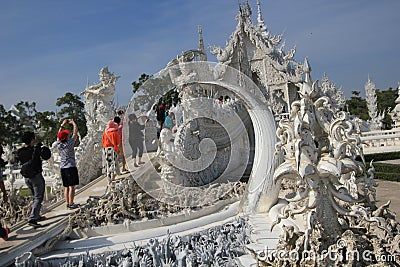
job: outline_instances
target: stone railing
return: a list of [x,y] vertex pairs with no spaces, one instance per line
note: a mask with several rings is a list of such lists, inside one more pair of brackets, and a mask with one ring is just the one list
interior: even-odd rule
[[[45,180],[46,187],[51,190],[45,190],[45,198],[46,200],[54,198],[56,193],[62,185],[61,179],[59,173],[55,173],[49,168],[49,164],[47,162],[43,164],[43,171],[42,173]],[[26,190],[27,188],[24,178],[20,173],[20,168],[12,165],[8,164],[5,169],[4,174],[6,177],[5,184],[7,189],[11,191],[16,190],[21,188]]]
[[400,151],[400,129],[393,129],[391,130],[373,131],[365,132],[361,133],[361,142],[362,140],[364,154],[368,154],[383,153]]

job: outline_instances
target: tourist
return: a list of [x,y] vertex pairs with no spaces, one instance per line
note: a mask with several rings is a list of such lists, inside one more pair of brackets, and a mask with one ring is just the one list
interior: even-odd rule
[[164,125],[165,117],[165,106],[163,102],[162,101],[156,109],[157,118],[157,122],[158,121],[160,125],[160,129],[159,130],[161,131]]
[[[62,123],[58,132],[56,146],[58,149],[60,156],[60,166],[61,176],[64,188],[64,195],[66,202],[66,206],[70,209],[74,209],[79,207],[79,205],[74,203],[75,191],[75,186],[79,184],[79,179],[78,170],[76,166],[75,154],[74,145],[78,137],[78,128],[76,124],[73,119],[64,119]],[[69,139],[69,130],[65,129],[64,128],[66,124],[71,124],[73,127],[72,135]]]
[[103,149],[105,161],[107,176],[110,182],[115,181],[115,179],[117,168],[117,164],[120,142],[121,140],[118,131],[119,127],[117,123],[112,120],[108,121],[108,122],[104,132],[103,131],[102,139]]
[[224,100],[224,104],[228,104],[231,100],[229,96],[225,96]]
[[122,125],[124,120],[125,114],[124,110],[119,110],[117,111],[117,115],[121,120],[121,125]]
[[[34,227],[40,226],[41,225],[37,222],[45,218],[39,214],[40,213],[44,197],[45,187],[45,181],[42,174],[42,144],[38,143],[34,145],[36,138],[34,132],[28,131],[23,133],[22,137],[22,141],[25,145],[19,149],[18,149],[16,157],[17,162],[21,163],[22,165],[20,173],[24,176],[25,182],[33,197],[32,206],[30,214],[28,217],[28,224]],[[43,159],[50,159],[51,154],[50,156]]]
[[[4,204],[8,202],[8,196],[4,183],[3,179],[3,175],[4,169],[7,163],[1,158],[1,157],[4,152],[3,147],[0,145],[0,189],[2,191],[3,201]],[[1,221],[0,222],[0,236],[3,240],[7,241],[10,230],[7,226],[5,227],[3,227]]]
[[[133,113],[128,116],[129,122],[128,120],[129,134],[129,143],[132,149],[132,157],[134,161],[134,166],[136,167],[140,167],[138,166],[145,163],[143,161],[142,163],[143,148],[144,136],[142,131],[149,120],[150,119],[146,119],[145,124],[143,125],[138,122],[138,118],[143,117],[147,117],[146,115],[142,115],[138,117]],[[138,161],[136,161],[136,157],[138,157]]]
[[171,107],[170,112],[173,112],[175,115],[175,125],[178,127],[182,122],[183,118],[182,113],[182,109],[180,104],[174,103],[172,109]]
[[122,161],[122,168],[121,172],[127,172],[126,166],[126,162],[123,148],[123,144],[122,140],[123,134],[123,118],[119,117],[121,116],[116,116],[113,121],[117,123],[118,125],[118,133],[120,137],[119,154],[118,154]]
[[171,131],[175,124],[174,121],[175,123],[175,114],[172,112],[168,112],[168,114],[165,118],[164,127],[170,130]]

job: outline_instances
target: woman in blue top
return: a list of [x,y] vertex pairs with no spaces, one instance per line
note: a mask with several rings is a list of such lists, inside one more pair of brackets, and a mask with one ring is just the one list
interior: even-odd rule
[[174,125],[175,118],[175,114],[172,112],[168,112],[168,115],[165,117],[164,128],[168,128],[169,130],[173,130],[172,129]]

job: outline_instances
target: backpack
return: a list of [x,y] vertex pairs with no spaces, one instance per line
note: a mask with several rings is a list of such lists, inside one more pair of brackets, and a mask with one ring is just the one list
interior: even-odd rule
[[[26,162],[22,164],[20,172],[21,175],[26,178],[32,178],[40,172],[37,168],[33,163],[34,159],[36,161],[41,159],[37,159],[37,155],[35,159],[35,151],[34,151],[31,159],[30,159]],[[49,148],[45,146],[35,146],[35,150],[40,148],[40,158],[43,160],[48,160],[51,156],[51,152]]]
[[32,161],[32,159],[31,159],[23,164],[22,164],[20,172],[21,175],[26,178],[32,178],[38,173],[33,166]]

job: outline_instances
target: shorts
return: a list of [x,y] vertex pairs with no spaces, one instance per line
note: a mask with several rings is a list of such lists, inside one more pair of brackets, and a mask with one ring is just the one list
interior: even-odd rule
[[61,168],[61,177],[63,182],[63,186],[65,187],[78,185],[79,183],[79,177],[77,167],[72,167],[68,168]]

